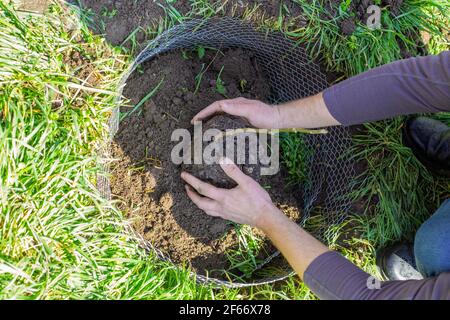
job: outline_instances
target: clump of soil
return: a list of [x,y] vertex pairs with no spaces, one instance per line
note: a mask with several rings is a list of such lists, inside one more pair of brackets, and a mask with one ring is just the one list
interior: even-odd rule
[[[186,52],[175,52],[163,55],[143,65],[141,72],[135,72],[128,81],[124,94],[135,105],[162,80],[163,83],[155,95],[144,103],[141,110],[135,112],[128,116],[121,122],[119,131],[116,135],[112,147],[113,156],[117,161],[112,168],[111,189],[116,198],[121,200],[120,207],[132,221],[134,229],[145,239],[167,254],[175,262],[181,264],[189,264],[198,272],[204,274],[208,271],[210,275],[220,277],[223,272],[213,270],[227,269],[229,265],[226,253],[238,246],[238,239],[234,230],[227,221],[209,216],[195,206],[186,195],[180,175],[183,168],[171,162],[171,150],[179,141],[171,141],[171,136],[174,129],[180,128],[192,130],[191,120],[194,115],[214,101],[241,96],[254,99],[264,100],[271,92],[261,69],[252,53],[237,49],[220,52],[207,50],[206,55],[200,59],[196,53]],[[297,199],[302,198],[291,189],[286,188],[286,172],[282,169],[279,174],[272,176],[264,176],[260,183],[267,188],[272,198],[285,214],[296,221],[300,216]],[[217,118],[206,125],[220,128],[241,126],[240,120],[225,118]],[[267,255],[275,250],[267,241],[263,248]],[[218,75],[226,90],[217,90]]]
[[341,31],[343,35],[352,35],[356,28],[356,25],[354,21],[350,18],[343,20],[340,25]]
[[[219,130],[222,135],[215,136],[214,140],[222,149],[224,154],[221,156],[226,156],[226,140],[227,136],[233,139],[233,154],[228,154],[229,158],[236,163],[237,155],[239,148],[237,141],[241,139],[246,142],[246,133],[237,131],[236,130],[248,128],[249,124],[244,119],[225,115],[218,115],[207,121],[203,127],[203,132],[213,129]],[[182,166],[184,171],[191,173],[198,178],[211,184],[217,187],[229,189],[235,187],[236,183],[226,175],[217,162],[213,164],[208,164],[204,162],[201,164],[194,164],[193,159],[190,164]],[[248,142],[245,145],[245,162],[238,165],[243,172],[259,182],[260,178],[261,165],[258,162],[254,164],[249,164],[249,153]],[[203,141],[203,150],[213,142]],[[259,139],[255,134],[255,141],[258,145]]]

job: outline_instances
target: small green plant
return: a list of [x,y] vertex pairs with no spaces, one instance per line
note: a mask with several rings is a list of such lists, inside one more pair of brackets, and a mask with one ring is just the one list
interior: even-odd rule
[[199,59],[202,59],[205,55],[206,51],[204,47],[200,46],[197,49],[197,55]]
[[341,11],[342,12],[347,12],[351,5],[351,0],[342,0],[339,6],[339,8]]
[[116,16],[118,12],[117,9],[114,8],[110,10],[107,9],[109,8],[104,7],[101,11],[101,15],[104,17],[112,18]]
[[195,76],[195,89],[194,94],[197,94],[199,90],[203,79],[204,73],[205,73],[207,69],[205,68],[205,64],[203,63],[201,67],[201,69],[199,73]]
[[136,104],[133,108],[133,109],[127,112],[122,113],[120,119],[120,121],[134,113],[135,111],[139,110],[139,115],[142,111],[142,109],[141,108],[145,102],[147,102],[150,98],[154,96],[164,82],[164,78],[162,78],[159,83]]
[[245,92],[246,91],[247,83],[248,83],[247,80],[243,79],[241,79],[239,83],[240,88],[241,92]]
[[220,94],[226,97],[226,93],[227,91],[225,85],[225,84],[221,78],[222,73],[224,69],[224,67],[223,65],[216,79],[215,88],[216,91]]

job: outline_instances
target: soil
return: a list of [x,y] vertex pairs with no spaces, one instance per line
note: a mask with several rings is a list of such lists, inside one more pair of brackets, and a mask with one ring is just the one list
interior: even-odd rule
[[343,20],[340,25],[341,31],[343,35],[351,35],[356,29],[356,24],[354,20],[350,18]]
[[[223,148],[222,150],[226,152],[226,134],[234,139],[233,148],[234,154],[227,155],[236,163],[238,146],[237,145],[237,139],[245,139],[245,133],[234,132],[229,130],[235,130],[247,128],[251,127],[245,119],[223,115],[218,115],[207,121],[203,127],[203,132],[212,129],[218,129],[222,134],[222,136],[218,135],[213,141]],[[193,159],[191,159],[191,164],[186,165],[182,165],[182,169],[192,174],[198,178],[211,184],[217,187],[229,189],[234,188],[237,184],[223,172],[219,164],[208,164],[204,163],[200,164],[193,164]],[[248,145],[246,142],[245,157],[246,160],[244,164],[238,164],[241,170],[258,182],[261,182],[261,178],[260,174],[261,166],[259,163],[253,164],[249,164],[249,150]],[[205,141],[203,143],[203,150],[205,150],[211,142]],[[258,143],[259,138],[255,139]],[[191,150],[191,155],[194,153]]]
[[[191,119],[199,111],[213,102],[225,98],[215,87],[219,72],[226,89],[226,97],[231,98],[241,96],[254,99],[264,100],[270,91],[260,69],[251,53],[238,49],[224,51],[223,55],[209,50],[201,59],[194,53],[175,52],[164,55],[143,65],[143,71],[134,73],[129,80],[124,92],[125,96],[131,99],[131,104],[135,105],[163,79],[163,84],[155,95],[144,103],[141,110],[134,112],[122,121],[112,148],[114,158],[118,160],[112,168],[111,187],[112,192],[121,202],[119,206],[131,219],[136,231],[165,253],[176,263],[190,264],[196,271],[220,277],[221,272],[213,270],[227,269],[229,265],[225,252],[237,246],[238,240],[234,230],[227,221],[208,216],[195,206],[186,195],[180,175],[183,167],[172,163],[170,156],[172,149],[179,141],[171,141],[171,135],[174,129],[181,128],[192,130]],[[299,219],[300,213],[297,199],[301,198],[295,189],[286,188],[287,174],[283,168],[279,174],[272,176],[264,176],[259,181],[268,191],[274,201],[286,215],[295,220]],[[205,128],[214,127],[221,129],[241,127],[243,123],[241,119],[222,117],[215,117],[205,124]],[[220,185],[224,182],[218,176],[219,170],[206,171],[207,178]],[[196,77],[202,69],[202,65],[207,67],[204,71],[201,83],[196,93]],[[275,250],[267,241],[264,249],[268,255]],[[221,186],[230,187],[227,183]],[[246,84],[243,88],[242,79]]]
[[[132,32],[139,27],[145,29],[150,26],[157,24],[164,15],[164,9],[159,5],[164,1],[160,0],[141,0],[137,1],[117,0],[69,0],[73,3],[80,2],[81,6],[92,11],[96,16],[94,28],[100,33],[104,33],[107,41],[115,45],[120,45],[128,36]],[[257,3],[267,16],[274,17],[278,17],[282,3],[289,10],[289,14],[293,17],[299,16],[301,12],[301,7],[291,1],[285,2],[278,0],[231,0],[222,0],[225,5],[225,15],[231,15],[232,11],[239,15],[244,12],[246,7],[251,7]],[[190,11],[191,5],[188,0],[178,0],[172,4],[175,9],[184,15]],[[142,32],[137,32],[137,41],[141,42],[145,40]]]

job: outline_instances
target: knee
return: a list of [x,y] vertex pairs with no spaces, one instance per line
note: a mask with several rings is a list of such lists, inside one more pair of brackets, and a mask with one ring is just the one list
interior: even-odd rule
[[437,215],[432,217],[422,225],[416,233],[414,245],[414,251],[417,264],[419,271],[426,276],[435,276],[442,272],[450,271],[450,214],[445,215]]

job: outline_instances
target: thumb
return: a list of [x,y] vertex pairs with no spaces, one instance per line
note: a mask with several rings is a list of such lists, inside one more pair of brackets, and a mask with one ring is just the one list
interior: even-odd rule
[[217,101],[205,108],[195,115],[191,121],[192,125],[194,122],[204,120],[217,113],[223,112],[227,113],[231,115],[239,116],[243,113],[245,108],[240,108],[234,104],[236,104],[237,99],[230,100],[223,100]]
[[248,181],[249,177],[241,171],[239,167],[231,160],[227,158],[221,158],[219,162],[220,165],[226,175],[232,179],[239,185],[246,183]]

